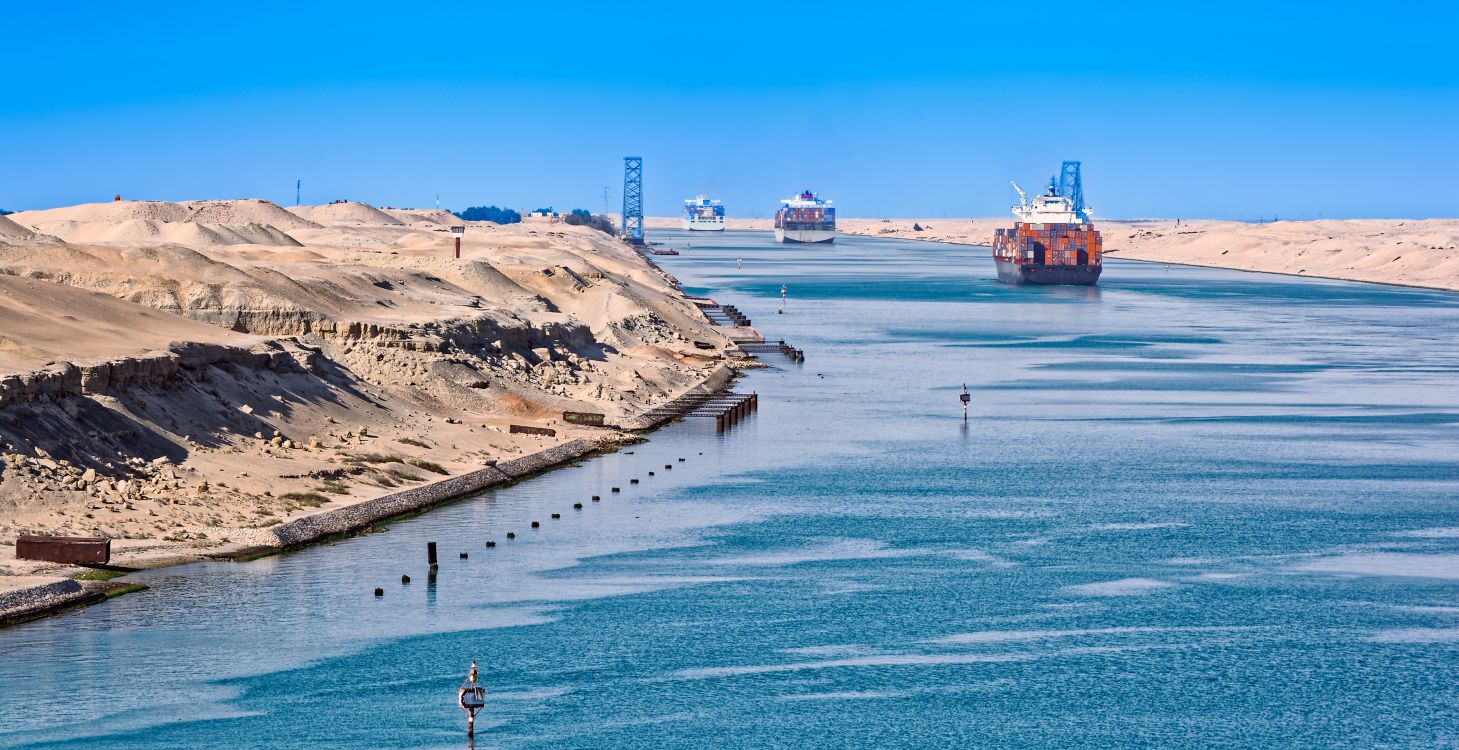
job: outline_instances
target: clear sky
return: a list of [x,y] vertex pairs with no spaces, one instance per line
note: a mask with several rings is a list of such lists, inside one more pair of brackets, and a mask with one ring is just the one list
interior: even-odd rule
[[643,155],[647,211],[670,215],[698,191],[725,199],[730,215],[769,215],[780,198],[807,187],[832,198],[845,216],[985,216],[1005,214],[1012,195],[1009,178],[1034,189],[1066,159],[1083,160],[1087,200],[1100,216],[1119,217],[1459,217],[1459,40],[1459,2],[1099,2],[809,3],[680,2],[631,6],[622,3],[50,2],[15,0],[1,8],[0,207],[16,210],[104,200],[259,197],[290,205],[300,177],[306,204],[344,198],[398,206],[489,204],[602,210],[605,184],[615,211],[621,198],[622,155]]

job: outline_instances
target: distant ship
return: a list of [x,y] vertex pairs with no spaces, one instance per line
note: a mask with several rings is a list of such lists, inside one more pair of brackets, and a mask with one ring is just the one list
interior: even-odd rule
[[725,227],[725,211],[721,201],[711,199],[704,195],[699,195],[694,199],[685,201],[684,229],[695,231],[723,231]]
[[836,234],[835,213],[830,200],[822,200],[808,189],[793,198],[782,200],[780,209],[776,212],[774,225],[775,239],[782,243],[810,243],[833,242]]
[[1052,285],[1095,285],[1101,273],[1102,238],[1092,225],[1090,210],[1084,206],[1079,162],[1065,162],[1059,179],[1051,179],[1047,192],[1029,201],[1023,190],[1014,182],[1021,202],[1011,210],[1019,219],[1012,229],[996,229],[992,247],[999,280],[1006,283]]

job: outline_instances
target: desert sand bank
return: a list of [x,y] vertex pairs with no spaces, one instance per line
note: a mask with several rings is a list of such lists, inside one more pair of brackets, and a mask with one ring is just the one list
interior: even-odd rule
[[[1287,221],[1263,224],[1221,221],[1097,221],[1108,254],[1117,258],[1453,290],[1459,290],[1459,219],[1431,219],[1427,220],[1351,220]],[[994,229],[1011,225],[1011,219],[842,219],[841,231],[854,234],[982,245],[991,244]]]
[[[1459,290],[1459,219],[1428,219],[1424,220],[1346,220],[1286,221],[1262,224],[1222,221],[1095,221],[1103,236],[1106,252],[1116,258],[1452,290]],[[838,219],[840,232],[858,235],[980,245],[990,245],[995,229],[1012,226],[1012,218],[914,219]],[[770,219],[728,219],[729,229],[771,229]],[[661,217],[647,220],[648,227],[679,228],[677,218]]]
[[[0,221],[0,545],[24,533],[113,536],[114,564],[139,568],[283,543],[277,533],[305,517],[362,518],[347,509],[387,497],[439,497],[430,488],[572,445],[592,448],[619,442],[641,414],[725,373],[729,340],[680,294],[674,282],[628,247],[586,227],[465,223],[440,211],[384,209],[354,203],[285,209],[262,200],[175,202],[123,201],[17,213]],[[0,558],[0,591],[24,588],[5,576],[68,576],[74,568]],[[564,425],[563,411],[602,412],[609,427]],[[449,225],[468,224],[461,259],[454,259]],[[510,432],[512,424],[554,429],[552,437]]]

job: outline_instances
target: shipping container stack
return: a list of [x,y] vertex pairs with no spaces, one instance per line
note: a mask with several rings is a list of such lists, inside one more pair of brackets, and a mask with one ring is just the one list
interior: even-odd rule
[[835,230],[834,208],[811,207],[786,207],[777,212],[777,226],[781,228],[792,229]]
[[995,258],[1023,265],[1066,266],[1100,266],[1102,256],[1102,240],[1098,232],[1089,224],[1034,224],[1018,222],[1013,229],[995,229],[993,248]]

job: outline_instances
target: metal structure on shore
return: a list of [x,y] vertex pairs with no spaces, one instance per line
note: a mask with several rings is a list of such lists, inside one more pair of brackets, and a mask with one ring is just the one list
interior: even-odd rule
[[624,156],[624,167],[623,209],[621,223],[622,239],[632,245],[644,245],[642,189],[642,156]]

